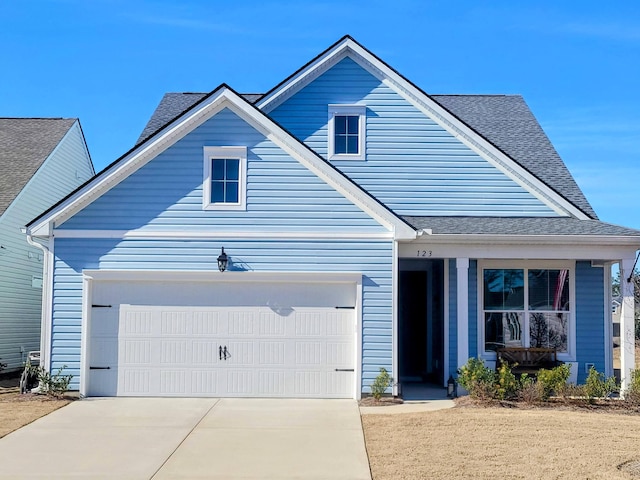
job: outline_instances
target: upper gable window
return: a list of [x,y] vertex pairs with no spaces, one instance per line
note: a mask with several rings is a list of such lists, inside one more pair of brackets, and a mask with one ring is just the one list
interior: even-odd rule
[[247,154],[246,147],[204,147],[203,208],[209,210],[246,210],[246,165]]
[[365,136],[366,128],[366,107],[358,105],[329,105],[328,114],[328,160],[365,160],[365,152],[366,140]]

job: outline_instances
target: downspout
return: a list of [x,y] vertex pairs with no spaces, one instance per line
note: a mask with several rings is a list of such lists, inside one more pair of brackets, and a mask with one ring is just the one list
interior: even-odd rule
[[48,284],[49,268],[49,261],[50,251],[47,245],[36,242],[26,228],[22,228],[22,232],[26,234],[27,243],[43,251],[43,268],[42,291],[41,333],[40,344],[40,365],[47,371],[49,371],[49,356],[48,343],[49,339],[48,324],[48,320],[50,312],[50,304]]

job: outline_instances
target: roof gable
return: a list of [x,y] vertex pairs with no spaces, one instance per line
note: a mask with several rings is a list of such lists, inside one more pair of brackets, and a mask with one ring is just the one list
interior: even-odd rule
[[0,172],[0,214],[1,216],[50,155],[70,129],[77,119],[50,118],[0,118]]
[[256,106],[269,113],[347,56],[395,90],[424,113],[468,146],[529,191],[561,214],[578,218],[591,218],[593,211],[585,200],[581,205],[577,205],[559,190],[547,183],[534,172],[515,160],[448,109],[443,106],[427,94],[349,36],[345,36],[318,56],[268,92],[256,102]]
[[312,151],[305,145],[290,135],[274,122],[227,86],[221,85],[167,125],[154,133],[148,139],[131,150],[65,199],[28,224],[28,229],[32,234],[45,236],[50,235],[52,226],[62,224],[69,218],[128,177],[219,112],[227,108],[266,136],[288,154],[296,159],[321,179],[330,185],[377,221],[395,234],[397,238],[409,239],[415,237],[415,230]]

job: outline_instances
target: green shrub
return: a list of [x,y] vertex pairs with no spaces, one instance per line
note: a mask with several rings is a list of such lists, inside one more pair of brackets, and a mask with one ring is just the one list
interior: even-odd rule
[[380,372],[373,382],[370,387],[372,396],[377,400],[379,400],[385,392],[393,383],[393,378],[390,376],[385,368],[380,368]]
[[585,395],[589,401],[595,398],[609,398],[612,393],[619,391],[616,381],[614,377],[605,378],[604,374],[599,372],[592,366],[589,371],[584,387],[584,391]]
[[7,364],[0,361],[0,372],[6,368],[7,366]]
[[476,358],[470,358],[465,365],[458,370],[458,383],[469,392],[469,395],[473,398],[484,400],[494,399],[498,396],[497,377],[495,371],[487,367],[482,359]]
[[58,369],[57,373],[53,374],[47,371],[41,366],[34,366],[30,367],[34,372],[38,379],[41,392],[49,396],[60,397],[66,393],[69,385],[73,377],[71,374],[67,375],[62,374],[63,370],[68,367],[64,365]]
[[512,399],[518,396],[518,393],[521,388],[521,383],[512,372],[509,364],[505,362],[502,362],[497,372],[497,395],[501,400]]
[[540,386],[543,401],[546,400],[553,394],[559,394],[563,386],[567,384],[570,374],[570,364],[563,364],[551,369],[542,369],[538,372],[537,381]]

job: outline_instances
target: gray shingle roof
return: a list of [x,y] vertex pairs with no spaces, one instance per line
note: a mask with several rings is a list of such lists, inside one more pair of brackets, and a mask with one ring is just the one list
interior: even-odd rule
[[[433,99],[459,118],[522,166],[592,218],[597,219],[596,214],[532,113],[523,98],[518,95],[430,95]],[[206,96],[206,93],[166,93],[139,138],[137,144],[142,142],[181,113]],[[243,95],[249,102],[256,102],[262,95]]]
[[404,216],[403,219],[418,229],[431,229],[434,235],[529,235],[533,236],[550,235],[576,235],[587,236],[591,235],[606,236],[631,236],[640,237],[640,230],[636,230],[595,220],[582,220],[570,217],[418,217]]
[[[180,114],[206,96],[206,93],[198,93],[186,92],[184,93],[166,93],[161,100],[158,106],[137,140],[136,145],[141,143]],[[243,94],[242,96],[248,101],[253,103],[263,96],[260,94]]]
[[47,118],[0,118],[0,216],[5,211],[62,139],[77,119]]
[[559,193],[589,216],[598,219],[596,214],[532,113],[525,101],[520,95],[432,95],[431,97],[462,120],[526,169]]

